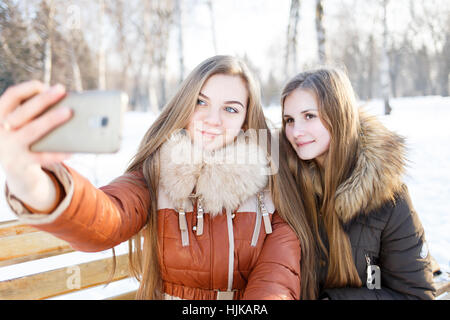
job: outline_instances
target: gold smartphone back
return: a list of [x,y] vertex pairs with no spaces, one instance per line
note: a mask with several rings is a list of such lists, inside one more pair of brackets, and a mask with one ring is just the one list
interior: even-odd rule
[[120,91],[88,91],[72,93],[68,93],[65,98],[50,108],[57,108],[61,106],[72,108],[73,114],[71,119],[42,138],[33,144],[30,149],[35,152],[57,152],[80,153],[112,153],[117,152],[120,148],[122,133],[123,117],[127,107],[128,101],[128,96],[124,93]]

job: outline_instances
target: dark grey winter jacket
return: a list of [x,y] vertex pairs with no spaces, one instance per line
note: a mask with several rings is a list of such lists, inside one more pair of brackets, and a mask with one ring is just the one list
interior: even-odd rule
[[[336,198],[336,211],[350,239],[354,262],[364,287],[358,288],[324,288],[321,293],[333,299],[434,299],[433,278],[430,257],[422,225],[412,205],[407,188],[402,181],[405,163],[403,138],[389,131],[374,117],[360,113],[361,129],[359,147],[355,169],[347,180],[338,188]],[[381,281],[371,281],[367,287],[368,265],[375,265],[379,267],[379,272],[375,271],[372,277],[379,273]],[[323,286],[327,272],[326,262],[319,272],[320,282]],[[320,195],[320,187],[315,190]],[[377,267],[371,267],[374,271]]]

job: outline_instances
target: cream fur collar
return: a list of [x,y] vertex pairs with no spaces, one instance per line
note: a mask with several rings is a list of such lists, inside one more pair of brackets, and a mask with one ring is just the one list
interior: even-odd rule
[[185,208],[190,196],[194,192],[194,197],[201,197],[204,210],[214,216],[220,214],[225,210],[234,210],[251,196],[262,190],[266,187],[268,180],[267,172],[268,168],[267,156],[254,139],[248,139],[241,135],[232,143],[221,149],[212,152],[204,151],[192,143],[186,131],[182,130],[174,135],[161,146],[160,153],[160,186],[175,206]]

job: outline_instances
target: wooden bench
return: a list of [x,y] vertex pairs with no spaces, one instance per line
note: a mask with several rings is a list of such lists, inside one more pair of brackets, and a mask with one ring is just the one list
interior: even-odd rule
[[[113,264],[113,258],[109,257],[79,264],[53,269],[14,278],[0,280],[0,299],[45,299],[57,297],[73,292],[128,278],[130,278],[128,267],[128,253],[116,256],[116,267],[114,275],[111,275]],[[45,232],[40,231],[30,226],[24,225],[16,221],[0,222],[0,276],[2,267],[16,265],[25,262],[66,254],[74,251],[69,244]],[[435,282],[438,297],[448,293],[443,299],[450,299],[450,282]],[[133,300],[137,291],[134,290],[104,298],[116,300]],[[74,277],[78,277],[79,282],[72,282]]]
[[[128,254],[116,255],[116,266],[114,275],[111,275],[113,264],[113,258],[109,257],[67,267],[51,268],[45,271],[10,279],[4,279],[0,281],[0,299],[45,299],[56,297],[76,291],[124,279],[130,278],[128,267]],[[21,224],[17,221],[0,222],[0,277],[2,267],[16,265],[25,262],[66,254],[74,251],[68,243],[53,236],[29,226]],[[111,299],[134,299],[135,291],[130,291],[109,298]]]

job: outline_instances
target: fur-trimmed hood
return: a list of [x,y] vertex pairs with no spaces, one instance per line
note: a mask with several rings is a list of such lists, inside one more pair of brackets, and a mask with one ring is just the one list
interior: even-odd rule
[[183,130],[173,135],[163,144],[160,150],[160,187],[167,195],[172,203],[179,208],[184,208],[191,197],[201,197],[204,210],[213,215],[221,214],[223,210],[234,210],[251,196],[264,189],[268,182],[267,172],[268,168],[268,162],[266,154],[258,145],[255,140],[243,135],[239,135],[236,141],[218,150],[212,151],[206,151],[192,143],[187,131]]
[[393,201],[397,193],[401,192],[403,183],[402,178],[405,171],[406,161],[406,154],[405,139],[397,134],[389,130],[374,116],[368,114],[362,110],[359,112],[360,124],[360,131],[356,162],[355,167],[350,177],[337,188],[336,195],[335,206],[337,214],[343,223],[346,223],[360,214],[369,212],[380,207],[388,201]]

